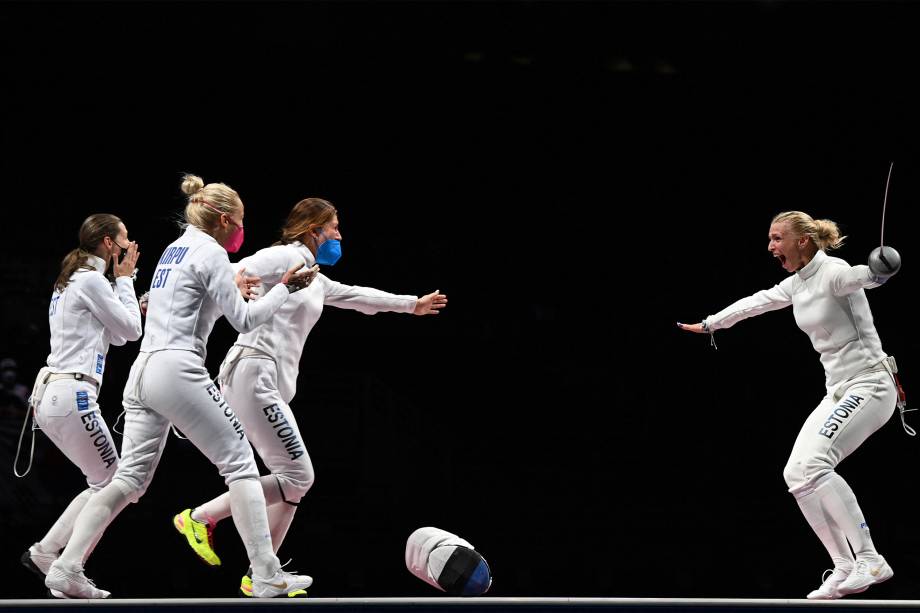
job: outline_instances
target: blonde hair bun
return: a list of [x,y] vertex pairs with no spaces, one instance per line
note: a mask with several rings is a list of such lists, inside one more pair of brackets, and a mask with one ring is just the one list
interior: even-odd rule
[[203,180],[199,177],[195,175],[185,174],[182,181],[181,190],[185,194],[190,196],[203,189],[205,185]]

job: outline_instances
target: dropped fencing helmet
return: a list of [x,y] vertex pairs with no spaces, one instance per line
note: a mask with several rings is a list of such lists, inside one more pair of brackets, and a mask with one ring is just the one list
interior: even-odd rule
[[414,575],[432,586],[453,596],[476,596],[485,593],[491,585],[492,579],[491,571],[486,561],[469,542],[449,532],[433,527],[425,527],[415,531],[408,538],[405,555],[407,569]]

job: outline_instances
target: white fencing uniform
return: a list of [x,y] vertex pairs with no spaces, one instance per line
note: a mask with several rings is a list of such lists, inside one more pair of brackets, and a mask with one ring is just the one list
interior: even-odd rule
[[122,276],[116,279],[114,291],[111,283],[103,274],[107,263],[93,254],[88,259],[93,270],[79,269],[71,276],[68,285],[61,291],[54,291],[49,309],[51,348],[46,367],[38,375],[32,399],[36,421],[43,431],[84,474],[90,487],[95,490],[108,483],[116,468],[118,457],[117,450],[96,402],[104,373],[106,356],[110,344],[119,345],[141,338],[141,316],[131,277]]
[[237,478],[257,478],[258,471],[242,427],[205,369],[206,342],[216,320],[223,314],[236,330],[249,331],[269,320],[290,295],[287,288],[279,284],[259,300],[247,303],[241,296],[226,252],[212,236],[190,225],[182,236],[166,248],[159,261],[151,283],[146,329],[139,356],[131,370],[122,402],[127,410],[122,454],[124,462],[115,479],[125,482],[139,497],[145,491],[159,458],[171,421],[217,466],[228,485]]
[[88,498],[90,491],[96,491],[107,485],[115,472],[118,462],[118,450],[96,401],[103,378],[107,353],[111,344],[120,346],[140,338],[142,330],[141,315],[131,277],[117,276],[114,286],[103,274],[107,262],[91,254],[87,260],[92,269],[81,268],[73,273],[66,288],[53,293],[49,309],[50,342],[51,348],[46,367],[38,372],[30,402],[34,409],[35,421],[45,434],[85,475],[89,489],[78,496],[39,545],[41,549],[56,553],[65,545],[70,536],[75,518]]
[[268,320],[289,297],[288,289],[280,283],[258,301],[246,302],[240,294],[226,251],[208,234],[189,224],[185,232],[165,250],[157,264],[151,285],[145,334],[139,355],[131,369],[123,400],[126,413],[121,462],[111,484],[90,501],[75,530],[73,541],[60,560],[74,565],[81,556],[80,550],[99,537],[107,524],[128,502],[137,501],[149,485],[166,443],[170,421],[175,424],[204,455],[216,465],[232,491],[243,493],[235,498],[234,510],[240,507],[237,525],[257,575],[270,576],[281,566],[273,555],[255,459],[241,425],[209,376],[204,364],[207,339],[217,319],[223,314],[235,329],[245,333]]
[[[411,295],[397,295],[366,287],[343,285],[319,273],[309,287],[292,295],[271,320],[251,332],[240,334],[221,366],[219,379],[223,393],[234,409],[256,451],[273,475],[262,478],[267,504],[287,503],[295,506],[310,488],[314,480],[313,467],[289,403],[295,395],[300,360],[308,335],[321,316],[324,305],[356,310],[366,314],[389,311],[413,314],[418,298]],[[246,273],[260,276],[263,292],[277,285],[284,271],[297,264],[314,265],[314,258],[310,250],[300,242],[265,248],[239,262],[237,266],[245,267]],[[293,508],[279,509],[272,506],[269,512],[275,550],[279,547],[293,515]],[[215,522],[228,516],[230,512],[225,495],[197,508],[192,517]]]
[[894,361],[882,349],[864,289],[878,287],[866,265],[850,266],[843,260],[819,250],[809,263],[774,287],[738,301],[703,321],[710,331],[726,328],[743,319],[792,305],[796,323],[809,337],[825,369],[827,394],[806,421],[797,438],[784,471],[784,479],[809,522],[824,543],[838,567],[850,565],[851,556],[842,535],[846,535],[858,556],[875,554],[866,524],[850,488],[835,471],[836,466],[892,417],[897,400],[896,386],[890,371]]

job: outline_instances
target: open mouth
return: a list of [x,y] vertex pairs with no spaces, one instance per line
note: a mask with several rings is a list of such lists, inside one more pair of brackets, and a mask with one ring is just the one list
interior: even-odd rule
[[782,266],[785,266],[786,261],[786,257],[784,255],[780,254],[776,254],[775,258],[776,257],[779,259]]

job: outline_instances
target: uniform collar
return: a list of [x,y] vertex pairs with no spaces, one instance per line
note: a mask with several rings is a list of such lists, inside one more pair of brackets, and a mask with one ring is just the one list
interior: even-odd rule
[[213,236],[197,227],[192,224],[188,224],[186,227],[186,234],[197,234],[215,243],[217,243],[216,239]]
[[820,266],[825,262],[828,257],[824,251],[819,249],[809,263],[796,272],[803,279],[807,279],[815,274]]
[[312,267],[315,263],[315,258],[313,254],[308,247],[299,241],[294,241],[288,244],[292,247],[298,252],[298,254],[305,258],[306,264],[308,267]]
[[107,267],[106,261],[99,257],[91,253],[88,257],[87,262],[92,268],[101,273],[104,273]]

